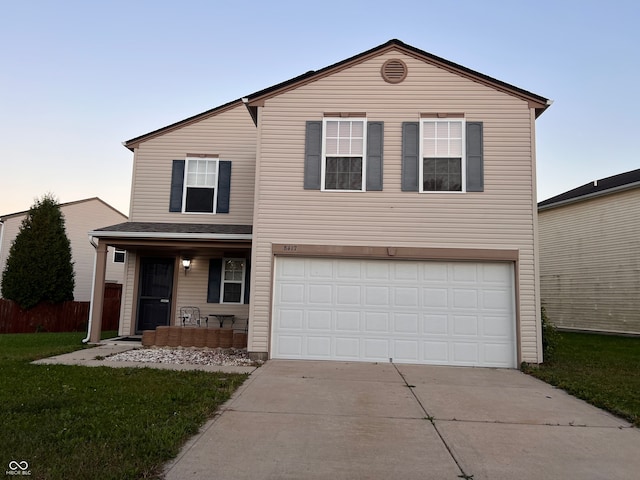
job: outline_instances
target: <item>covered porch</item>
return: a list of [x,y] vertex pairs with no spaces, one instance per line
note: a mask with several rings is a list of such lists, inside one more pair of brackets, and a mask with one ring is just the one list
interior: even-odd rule
[[174,224],[169,223],[127,222],[88,232],[96,251],[92,297],[87,342],[99,343],[102,328],[101,321],[106,264],[111,260],[106,254],[109,245],[125,252],[125,276],[118,334],[122,336],[142,335],[146,331],[155,333],[159,327],[178,327],[182,329],[201,329],[237,332],[246,334],[248,327],[252,227],[247,225]]

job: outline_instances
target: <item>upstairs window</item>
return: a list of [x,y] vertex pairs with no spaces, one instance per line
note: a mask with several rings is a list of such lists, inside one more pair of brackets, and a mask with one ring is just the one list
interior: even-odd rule
[[419,191],[426,192],[464,192],[465,178],[465,157],[464,120],[425,120],[421,122],[420,145],[421,152],[420,173],[421,182]]
[[323,190],[362,191],[366,190],[364,172],[366,171],[365,158],[366,132],[366,119],[351,119],[325,118],[323,128],[323,146],[322,183]]
[[183,199],[182,204],[184,213],[216,213],[218,166],[219,163],[217,159],[187,158],[185,171],[184,182]]

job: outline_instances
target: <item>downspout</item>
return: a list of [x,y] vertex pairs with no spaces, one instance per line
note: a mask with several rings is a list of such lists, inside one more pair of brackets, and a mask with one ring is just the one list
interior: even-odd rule
[[[2,251],[3,245],[4,227],[4,223],[5,222],[0,219],[0,282],[1,280],[3,271],[5,266],[2,265]],[[1,295],[0,293],[0,297],[1,299]],[[0,285],[1,287],[1,282]]]
[[88,325],[88,329],[86,338],[81,341],[85,344],[89,341],[91,333],[94,299],[95,283],[95,279],[97,264],[97,251],[98,245],[93,241],[93,237],[89,234],[89,242],[93,245],[94,249],[94,261],[92,281],[91,294],[90,298],[91,298],[90,304]]

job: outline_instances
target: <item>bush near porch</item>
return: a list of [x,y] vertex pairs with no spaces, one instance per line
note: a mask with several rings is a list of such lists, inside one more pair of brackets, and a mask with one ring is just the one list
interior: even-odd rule
[[523,371],[564,390],[573,395],[623,418],[640,427],[640,355],[640,337],[627,337],[582,333],[564,332],[557,334],[560,340],[556,344],[552,361],[539,365],[523,365]]
[[212,373],[197,371],[177,371],[135,368],[84,367],[60,365],[31,365],[32,360],[84,348],[81,341],[85,333],[40,333],[36,334],[0,334],[0,461],[5,467],[11,462],[27,462],[33,479],[117,479],[160,478],[163,463],[176,456],[181,447],[235,390],[246,379],[246,375]]

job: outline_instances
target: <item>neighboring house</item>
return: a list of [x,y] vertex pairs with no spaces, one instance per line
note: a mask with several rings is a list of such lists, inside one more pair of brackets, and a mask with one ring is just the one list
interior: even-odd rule
[[[313,71],[124,143],[134,154],[131,221],[93,231],[102,265],[106,244],[127,250],[127,264],[120,335],[130,335],[165,324],[179,325],[179,307],[197,305],[203,315],[230,314],[236,317],[235,328],[248,328],[248,350],[253,357],[369,361],[516,367],[521,361],[541,362],[540,301],[537,289],[535,163],[534,121],[551,104],[547,99],[394,40],[321,70]],[[98,268],[90,340],[99,340],[102,271]],[[190,260],[190,269],[182,269],[182,259]]]
[[[74,301],[91,301],[91,290],[94,274],[95,249],[91,242],[87,232],[107,223],[127,221],[127,217],[97,197],[67,203],[63,203],[59,205],[65,220],[65,230],[70,242],[74,266],[75,278]],[[4,271],[11,246],[28,211],[0,216],[0,272]],[[125,253],[121,251],[117,252],[112,246],[109,250],[109,260],[106,265],[105,282],[123,284]]]
[[640,334],[640,169],[638,169],[592,182],[538,203],[539,219],[540,268],[541,298],[551,322],[563,329],[632,334]]

